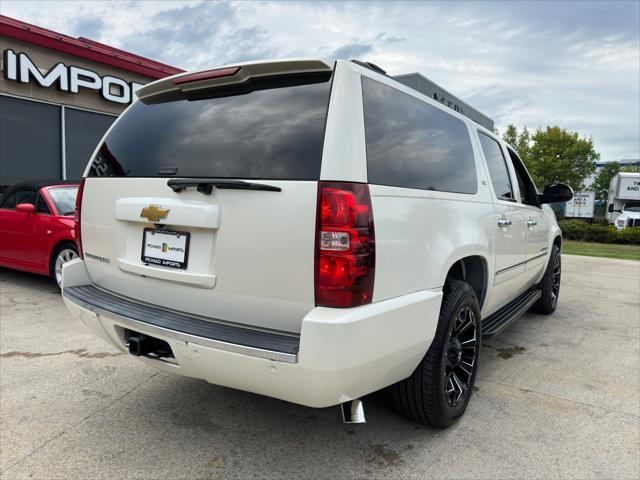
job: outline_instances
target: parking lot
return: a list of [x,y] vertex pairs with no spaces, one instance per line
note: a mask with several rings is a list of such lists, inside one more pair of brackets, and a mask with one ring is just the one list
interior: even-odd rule
[[0,412],[1,420],[0,469],[2,478],[304,478],[313,479],[360,478],[639,478],[640,459],[640,262],[565,256],[560,306],[552,317],[528,314],[499,336],[485,341],[476,389],[465,417],[455,427],[440,432],[399,418],[382,392],[365,398],[367,425],[342,425],[338,408],[316,410],[155,371],[95,338],[68,314],[55,287],[48,279],[0,268]]

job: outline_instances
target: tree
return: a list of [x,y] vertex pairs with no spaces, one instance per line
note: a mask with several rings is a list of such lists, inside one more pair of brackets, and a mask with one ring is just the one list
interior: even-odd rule
[[525,164],[528,165],[528,159],[530,148],[531,137],[526,125],[523,130],[519,135],[516,127],[512,124],[509,124],[502,138],[508,143],[515,148],[518,154]]
[[519,155],[525,164],[529,163],[529,159],[531,147],[531,136],[526,126],[525,126],[522,132],[518,137],[516,146],[514,145]]
[[598,172],[590,189],[594,191],[598,200],[607,200],[608,196],[608,191],[611,180],[615,175],[621,172],[639,172],[639,167],[632,165],[621,166],[619,162],[615,161],[612,161],[605,163],[604,167]]
[[548,184],[558,182],[569,184],[576,191],[584,188],[583,180],[589,175],[595,171],[595,165],[600,156],[593,148],[593,138],[581,138],[577,132],[571,132],[556,126],[537,129],[532,137],[526,125],[520,133],[515,125],[508,125],[503,135],[503,139],[515,148],[518,154],[525,164],[532,178],[541,191]]
[[504,141],[515,147],[518,141],[518,135],[516,126],[512,124],[509,124],[505,132],[502,137]]
[[604,166],[596,176],[591,188],[595,193],[597,200],[606,200],[608,197],[608,191],[611,180],[614,176],[620,172],[620,164],[616,161],[606,162]]
[[589,175],[594,172],[600,156],[594,149],[592,138],[581,138],[577,132],[571,132],[556,126],[548,127],[544,130],[538,128],[531,138],[532,144],[524,161],[535,183],[541,188],[548,184],[559,182],[569,184],[576,192],[584,188],[583,180]]

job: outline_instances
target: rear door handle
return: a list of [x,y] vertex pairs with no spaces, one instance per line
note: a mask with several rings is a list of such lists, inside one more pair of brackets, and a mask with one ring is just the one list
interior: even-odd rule
[[501,227],[506,227],[512,224],[512,221],[508,219],[498,219],[498,225]]
[[530,219],[527,221],[527,225],[530,227],[536,226],[537,225],[537,221]]

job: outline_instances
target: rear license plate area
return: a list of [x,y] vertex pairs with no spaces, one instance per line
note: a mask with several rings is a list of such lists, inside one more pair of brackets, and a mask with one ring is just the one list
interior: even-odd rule
[[170,268],[181,269],[186,269],[188,260],[189,236],[189,232],[184,232],[172,231],[149,228],[144,228],[143,233],[141,260],[144,264],[156,265]]

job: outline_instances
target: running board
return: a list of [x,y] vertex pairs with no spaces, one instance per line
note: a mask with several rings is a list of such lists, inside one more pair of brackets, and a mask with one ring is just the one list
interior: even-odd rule
[[542,292],[536,288],[527,291],[505,306],[487,318],[482,321],[482,332],[483,336],[490,336],[498,334],[503,331],[506,327],[525,313],[541,296]]

